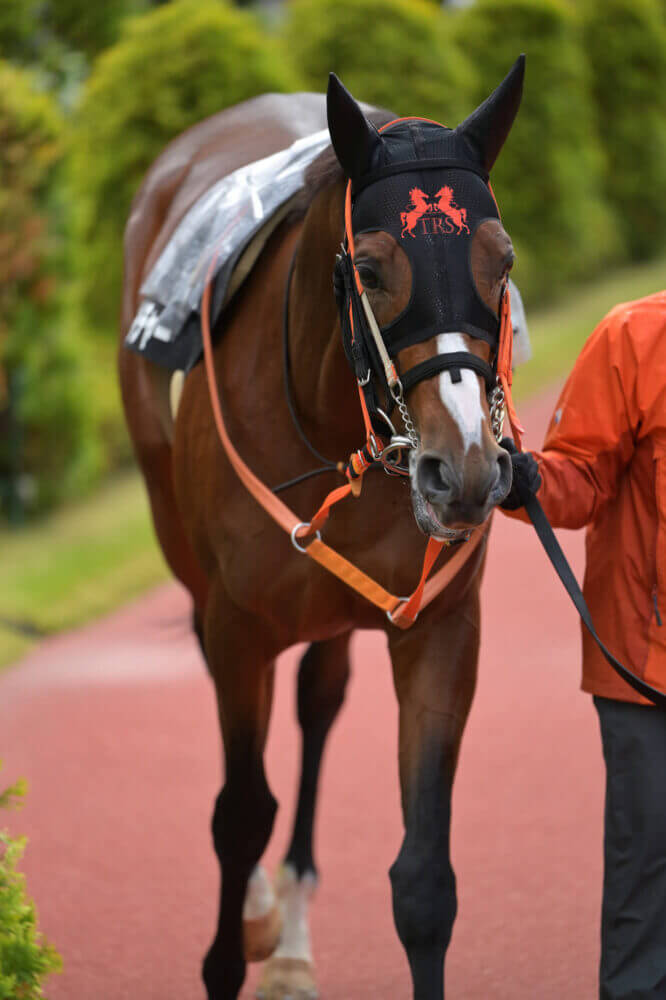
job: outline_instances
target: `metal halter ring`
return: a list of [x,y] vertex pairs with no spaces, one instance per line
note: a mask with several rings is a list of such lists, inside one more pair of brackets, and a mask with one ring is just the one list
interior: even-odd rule
[[381,409],[377,406],[377,412],[379,415],[385,422],[390,431],[391,438],[398,437],[397,432],[392,422],[387,414]]
[[370,454],[375,461],[380,461],[381,459],[382,451],[374,433],[370,432],[367,439],[367,444]]
[[[386,473],[390,475],[409,475],[409,470],[401,466],[402,452],[413,449],[413,444],[411,440],[404,436],[394,435],[379,456],[379,460],[383,466]],[[395,459],[389,457],[398,452]]]
[[[295,549],[303,554],[307,554],[307,547],[300,545],[297,539],[297,532],[302,528],[308,528],[311,526],[311,522],[299,522],[293,528],[290,535],[292,544],[295,548]],[[317,530],[314,536],[316,540],[321,540],[321,534],[319,530]]]
[[[409,597],[399,597],[399,602],[393,610],[386,610],[386,616],[391,623],[392,624],[398,627],[400,627],[393,617],[395,613],[399,608],[408,603],[411,598]],[[417,620],[420,612],[418,610],[414,617],[413,622]]]
[[389,389],[394,400],[397,404],[403,397],[403,387],[401,382],[399,378],[389,383]]

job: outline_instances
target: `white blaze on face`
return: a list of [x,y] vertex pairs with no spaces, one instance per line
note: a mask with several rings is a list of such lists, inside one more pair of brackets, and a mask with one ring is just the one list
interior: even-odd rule
[[[475,372],[469,369],[460,368],[461,381],[456,383],[451,380],[451,371],[445,370],[439,375],[439,390],[442,401],[460,430],[465,453],[474,444],[481,445],[482,425],[484,416],[478,378]],[[462,333],[445,333],[437,336],[437,346],[438,354],[461,352],[469,352]]]

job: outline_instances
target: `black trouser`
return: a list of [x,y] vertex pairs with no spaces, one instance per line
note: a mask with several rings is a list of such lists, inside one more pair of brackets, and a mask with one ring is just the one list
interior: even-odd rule
[[594,701],[599,715],[607,772],[604,851],[604,880],[601,931],[600,1000],[666,1000],[666,713],[656,708],[595,697]]

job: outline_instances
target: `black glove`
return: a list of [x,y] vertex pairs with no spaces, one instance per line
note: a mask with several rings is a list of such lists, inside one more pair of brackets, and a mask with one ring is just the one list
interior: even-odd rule
[[523,502],[520,498],[520,491],[536,494],[541,485],[542,481],[537,462],[530,452],[518,452],[512,438],[504,437],[500,444],[511,456],[513,479],[510,491],[500,506],[507,510],[515,510],[523,506]]

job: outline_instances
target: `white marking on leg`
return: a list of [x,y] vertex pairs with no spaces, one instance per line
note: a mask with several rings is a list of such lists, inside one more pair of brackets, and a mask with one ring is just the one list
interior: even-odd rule
[[276,886],[283,917],[283,928],[280,942],[274,954],[274,958],[285,958],[300,959],[309,963],[313,963],[308,917],[308,906],[316,888],[316,877],[311,873],[307,873],[299,879],[294,868],[289,865],[282,865],[276,881]]
[[243,919],[248,921],[260,919],[272,911],[275,905],[275,892],[263,866],[257,865],[253,871],[248,882],[243,911]]
[[[463,446],[465,453],[473,443],[481,446],[483,414],[478,378],[473,370],[460,368],[461,382],[453,383],[450,371],[442,371],[439,377],[439,390],[442,401],[459,428],[463,441]],[[459,333],[446,333],[437,335],[437,344],[438,354],[442,354],[468,351],[463,335]]]

